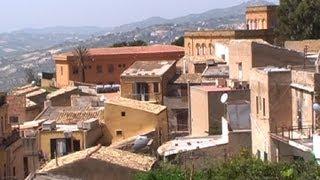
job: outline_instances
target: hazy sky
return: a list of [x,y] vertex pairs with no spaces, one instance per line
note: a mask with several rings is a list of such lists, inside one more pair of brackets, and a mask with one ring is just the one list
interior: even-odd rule
[[192,13],[200,13],[210,9],[226,7],[239,4],[245,0],[1,0],[0,7],[0,32],[13,30],[30,27],[34,28],[63,25],[64,26],[101,26],[105,27],[110,26],[114,26],[141,20],[154,16],[160,16],[166,18],[171,18],[189,14]]

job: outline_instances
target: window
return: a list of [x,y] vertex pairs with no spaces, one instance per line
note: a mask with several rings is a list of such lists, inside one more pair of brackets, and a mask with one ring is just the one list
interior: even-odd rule
[[263,116],[267,115],[266,114],[265,107],[265,98],[263,98]]
[[242,62],[241,64],[241,61],[238,65],[238,74],[239,72],[238,76],[239,80],[242,80],[243,76]]
[[213,53],[212,44],[210,42],[209,47],[209,54],[212,55],[213,55]]
[[103,71],[103,69],[101,65],[97,65],[96,70],[97,68],[97,73],[102,73]]
[[268,155],[265,151],[264,153],[264,161],[267,161],[268,159]]
[[73,70],[72,68],[73,72],[73,74],[78,74],[79,71],[78,68],[79,67],[73,66]]
[[16,176],[16,170],[14,166],[13,169],[13,176]]
[[154,88],[154,92],[157,93],[159,92],[159,83],[153,83]]
[[122,130],[116,130],[116,135],[118,136],[122,136],[123,134]]
[[256,113],[259,114],[259,98],[260,97],[256,96]]
[[259,160],[261,158],[261,154],[260,150],[257,150],[257,154],[256,155]]
[[19,122],[19,118],[15,116],[12,116],[9,118],[10,124],[17,124]]
[[202,47],[202,55],[206,55],[206,46],[203,42]]
[[224,55],[223,53],[221,56],[221,60],[222,58],[225,62],[226,57],[225,53]]
[[124,116],[122,117],[126,116],[126,113],[125,112],[121,112],[121,116]]
[[63,75],[63,66],[60,67],[61,75]]
[[200,45],[198,43],[196,46],[197,55],[200,55]]
[[113,64],[109,64],[108,67],[108,71],[109,73],[113,73],[114,71],[114,65]]

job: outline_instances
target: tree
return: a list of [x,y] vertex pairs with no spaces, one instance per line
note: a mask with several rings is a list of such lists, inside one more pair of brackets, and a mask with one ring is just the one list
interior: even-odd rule
[[215,163],[208,167],[204,169],[199,170],[195,170],[189,169],[166,163],[167,164],[160,164],[160,167],[153,170],[149,172],[144,172],[136,174],[136,179],[143,180],[164,180],[169,179],[174,180],[191,179],[195,180],[210,179],[218,179],[216,180],[225,179],[320,179],[320,167],[314,159],[314,161],[306,162],[302,161],[302,160],[289,163],[278,163],[266,162],[256,158],[250,156],[249,152],[245,152],[240,155],[236,157],[230,159],[225,162]]
[[134,46],[145,46],[149,45],[144,41],[140,40],[134,40],[136,41],[124,42],[116,43],[111,46],[112,47],[119,47]]
[[128,43],[128,46],[147,46],[147,43],[145,41],[139,40],[134,40],[136,41],[132,41]]
[[90,58],[89,50],[86,46],[82,45],[80,45],[74,48],[74,52],[73,53],[76,59],[77,63],[78,66],[81,72],[82,76],[82,82],[85,82],[86,78],[85,77],[85,67],[86,61],[92,60]]
[[320,39],[320,0],[282,0],[278,9],[279,23],[276,32],[281,39],[297,40],[308,39]]
[[182,36],[180,37],[170,44],[173,45],[180,46],[184,47],[184,37]]
[[26,80],[26,82],[29,83],[36,82],[37,85],[40,81],[40,80],[37,74],[34,70],[35,69],[30,68],[26,68],[24,69]]

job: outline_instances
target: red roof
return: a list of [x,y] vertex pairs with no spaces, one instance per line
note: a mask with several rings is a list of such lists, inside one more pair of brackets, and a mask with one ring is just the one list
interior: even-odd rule
[[[184,48],[179,46],[167,45],[154,45],[150,46],[144,46],[124,47],[104,48],[94,48],[89,50],[89,54],[92,55],[113,55],[132,54],[139,54],[158,53],[164,53],[175,52],[179,52],[183,53],[184,52]],[[67,52],[69,53],[59,54],[62,55],[71,56],[73,55],[72,52]]]

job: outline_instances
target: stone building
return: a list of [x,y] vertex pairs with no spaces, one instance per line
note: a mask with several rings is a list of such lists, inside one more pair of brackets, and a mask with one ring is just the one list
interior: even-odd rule
[[315,66],[307,67],[300,66],[289,69],[272,67],[254,68],[251,72],[250,84],[251,88],[251,101],[252,147],[252,152],[262,159],[272,161],[290,161],[298,159],[312,160],[313,144],[312,138],[315,131],[319,128],[317,125],[318,119],[318,115],[313,108],[314,104],[319,103],[319,99],[318,95],[320,78],[319,73],[315,72]]
[[224,63],[228,64],[229,58],[229,50],[228,46],[230,40],[249,39],[261,39],[271,44],[275,44],[275,38],[273,30],[277,24],[277,19],[276,12],[277,6],[254,6],[250,7],[247,7],[246,15],[247,29],[227,30],[209,30],[189,32],[185,32],[185,56],[182,60],[183,67],[185,73],[202,73],[204,69],[205,65],[207,61],[213,61],[218,64]]
[[37,120],[45,119],[46,121],[42,123],[42,127],[39,133],[39,149],[42,153],[45,160],[52,159],[56,156],[62,156],[68,154],[72,152],[81,150],[96,145],[98,141],[102,136],[102,132],[100,122],[102,122],[104,107],[92,107],[88,106],[80,107],[50,106],[45,109],[39,117],[37,117]]
[[22,142],[19,135],[19,132],[15,130],[12,130],[11,126],[8,120],[8,113],[7,111],[8,105],[6,101],[6,93],[0,93],[0,179],[24,179],[25,175],[23,163],[23,149]]
[[[184,52],[183,48],[177,46],[167,45],[152,45],[154,46],[132,47],[106,48],[102,48],[90,49],[88,59],[85,64],[85,83],[94,84],[120,84],[120,75],[130,66],[136,61],[144,61],[167,60],[178,60],[184,56]],[[81,69],[78,68],[77,63],[76,57],[72,52],[61,54],[54,56],[56,67],[56,75],[57,87],[61,87],[66,86],[73,82],[82,82],[82,74]]]
[[305,63],[310,64],[301,53],[276,46],[270,44],[264,41],[260,40],[231,40],[229,44],[230,59],[229,62],[229,78],[239,81],[249,81],[250,73],[251,68],[258,67],[270,66],[285,67],[288,65],[301,65]]
[[195,168],[196,170],[207,168],[215,164],[220,163],[232,157],[240,154],[242,150],[247,150],[251,153],[251,135],[250,112],[250,103],[247,101],[231,101],[226,104],[226,111],[221,120],[222,131],[221,134],[212,136],[183,137],[169,141],[158,148],[158,154],[166,160],[172,161],[185,168]]
[[34,119],[43,109],[44,107],[44,103],[46,99],[47,91],[38,87],[30,84],[16,89],[9,93],[7,97],[8,109],[8,114],[9,120],[11,124],[15,124],[22,123],[26,121],[30,121]]
[[161,61],[137,61],[121,74],[121,97],[145,101],[149,101],[161,104],[163,104],[163,97],[167,94],[169,81],[175,76],[176,72],[176,61],[169,61],[163,60]]
[[220,100],[221,96],[225,93],[227,93],[229,97],[228,101],[241,100],[250,100],[249,95],[250,94],[248,89],[232,89],[228,87],[219,87],[211,85],[206,86],[192,86],[190,90],[190,97],[191,119],[190,123],[191,127],[191,136],[205,136],[212,135],[221,134],[221,119],[226,111],[225,106]]
[[250,30],[269,29],[274,29],[277,25],[278,18],[277,15],[277,10],[278,6],[276,5],[267,5],[265,6],[255,6],[247,7],[246,14],[246,18],[247,28]]
[[130,138],[145,134],[151,132],[156,132],[156,136],[153,140],[157,147],[168,139],[168,123],[167,108],[164,106],[141,101],[134,100],[125,98],[117,98],[108,100],[105,105],[104,128],[104,137],[108,143],[114,143],[122,141]]
[[155,165],[157,160],[156,158],[111,148],[102,146],[97,146],[73,153],[63,157],[60,157],[56,160],[52,160],[41,169],[37,173],[33,178],[37,180],[48,179],[88,179],[125,180],[129,180],[134,179],[136,174],[140,172],[144,172],[152,170]]

